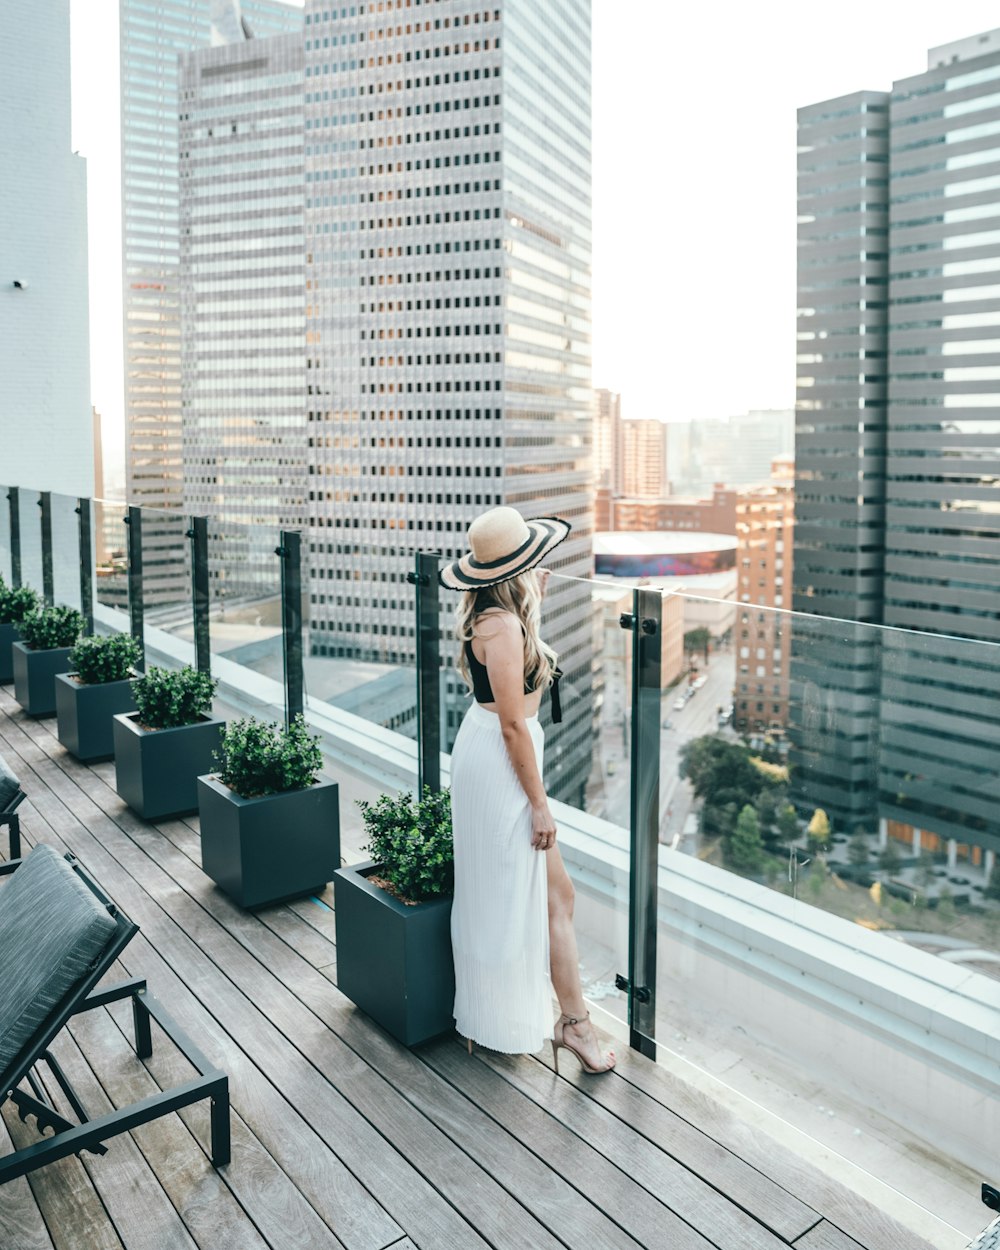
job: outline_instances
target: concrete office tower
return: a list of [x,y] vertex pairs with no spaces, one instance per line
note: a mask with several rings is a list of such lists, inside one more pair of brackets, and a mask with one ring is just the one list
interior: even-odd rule
[[844,619],[797,624],[793,634],[791,672],[794,696],[789,729],[794,797],[802,804],[822,807],[841,831],[873,819],[878,718],[878,639],[852,622],[881,621],[886,397],[886,332],[889,138],[887,94],[862,92],[798,111],[798,344],[795,467],[796,504],[792,608],[797,612]]
[[668,486],[666,456],[666,427],[661,421],[654,419],[642,420],[625,420],[620,423],[620,460],[617,473],[618,494],[631,499],[661,499],[669,493]]
[[944,635],[931,641],[888,633],[882,650],[882,716],[879,808],[882,819],[912,826],[914,845],[982,862],[985,852],[1000,850],[996,781],[1000,720],[995,660],[964,640],[1000,641],[1000,187],[1000,31],[931,50],[928,72],[895,83],[891,99],[889,282],[889,408],[887,446],[884,605],[884,624]]
[[[180,513],[183,504],[181,395],[180,260],[178,151],[178,55],[234,37],[264,36],[301,30],[302,10],[269,0],[121,0],[120,21],[121,61],[122,225],[127,493],[130,504]],[[187,590],[182,586],[183,526],[149,515],[143,528],[146,553],[145,590],[147,601],[168,600]]]
[[788,609],[793,579],[793,548],[795,492],[794,464],[791,456],[776,457],[769,480],[740,491],[736,507],[736,519],[739,613],[735,633],[737,671],[733,723],[739,733],[784,736],[788,722],[791,633],[784,614],[769,609]]
[[[307,434],[305,415],[305,317],[303,157],[303,40],[298,33],[203,49],[182,56],[180,71],[180,258],[184,511],[246,526],[301,527],[305,521]],[[236,549],[232,550],[226,577],[238,574]]]
[[[306,9],[306,126],[307,372],[315,467],[310,503],[313,647],[323,653],[410,662],[413,656],[412,597],[404,581],[414,547],[437,547],[448,557],[463,551],[470,521],[490,505],[511,504],[528,516],[556,514],[573,521],[573,533],[548,562],[557,572],[590,575],[592,523],[590,285],[591,227],[590,3],[454,0],[425,4],[395,0],[332,9],[312,0]],[[552,586],[548,636],[568,677],[563,723],[545,752],[550,781],[563,795],[583,793],[592,736],[592,611],[586,590],[571,583]],[[442,625],[449,631],[454,602],[446,597]]]
[[93,447],[89,365],[86,170],[85,161],[71,152],[70,109],[70,33],[68,0],[41,5],[29,0],[10,0],[4,6],[0,47],[0,105],[4,134],[0,150],[0,428],[4,431],[2,482],[87,497],[93,491]]

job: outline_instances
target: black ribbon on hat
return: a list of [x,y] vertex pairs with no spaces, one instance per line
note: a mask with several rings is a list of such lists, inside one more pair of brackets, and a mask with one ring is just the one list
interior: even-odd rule
[[561,723],[562,719],[562,714],[559,684],[560,677],[563,675],[560,669],[556,668],[553,674],[553,679],[550,687],[551,709],[551,721],[555,724]]

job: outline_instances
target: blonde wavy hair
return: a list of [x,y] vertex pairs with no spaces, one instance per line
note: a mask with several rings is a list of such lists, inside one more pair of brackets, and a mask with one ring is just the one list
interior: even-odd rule
[[537,571],[532,568],[500,584],[464,592],[461,596],[456,611],[455,637],[460,642],[456,667],[471,690],[472,684],[465,644],[473,640],[477,616],[489,608],[497,608],[513,614],[520,622],[524,636],[524,661],[525,683],[533,690],[549,687],[556,667],[556,653],[540,638],[541,593]]

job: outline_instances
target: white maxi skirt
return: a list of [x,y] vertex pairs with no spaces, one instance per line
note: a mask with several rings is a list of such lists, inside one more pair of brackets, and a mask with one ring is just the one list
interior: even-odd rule
[[[506,1053],[535,1053],[553,1033],[552,991],[550,981],[546,853],[532,848],[531,807],[507,753],[498,715],[473,702],[464,717],[452,752],[451,801],[454,842],[455,884],[451,923],[456,982],[455,1017],[458,1033],[489,1049]],[[542,771],[544,732],[536,715],[527,719],[538,766]]]

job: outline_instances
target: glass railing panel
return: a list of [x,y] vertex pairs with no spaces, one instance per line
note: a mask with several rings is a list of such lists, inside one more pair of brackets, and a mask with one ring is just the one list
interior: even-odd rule
[[[218,659],[245,670],[245,680],[231,673],[226,680],[243,687],[245,710],[262,719],[284,722],[281,586],[280,531],[274,526],[227,523],[210,517],[208,524],[208,562],[210,641],[213,669],[218,676]],[[254,675],[268,678],[267,684],[254,680]]]
[[[189,518],[180,512],[142,507],[142,583],[147,664],[160,662],[170,667],[194,664],[191,564],[191,546],[188,536]],[[158,634],[168,634],[171,642],[158,646]]]
[[78,498],[54,493],[50,496],[54,602],[81,610],[81,605]]
[[551,695],[543,696],[540,714],[545,731],[545,782],[548,795],[581,813],[578,830],[561,837],[560,850],[576,891],[575,917],[584,992],[589,1002],[623,1022],[628,1020],[627,997],[615,987],[616,975],[628,973],[629,941],[629,862],[631,803],[632,691],[632,634],[620,625],[621,614],[632,611],[632,588],[552,573],[542,602],[541,635],[557,654],[562,722],[553,725]]
[[[992,642],[904,631],[679,594],[682,646],[664,650],[674,682],[664,704],[657,1034],[660,1044],[872,1173],[939,1217],[955,1224],[967,1189],[965,1169],[976,1159],[975,1099],[1000,1095],[996,1068],[981,1069],[978,1055],[1000,1032],[1000,881],[995,865],[1000,842],[1000,810],[995,800],[1000,741],[1000,646]],[[879,1124],[889,1119],[900,1150],[887,1161]]]
[[[344,860],[355,863],[366,857],[362,849],[365,839],[357,799],[372,801],[382,792],[416,787],[417,698],[416,658],[415,589],[406,579],[415,561],[411,550],[403,545],[388,552],[385,545],[336,541],[337,531],[315,531],[312,542],[302,536],[303,640],[306,694],[309,706],[327,713],[356,746],[356,763],[337,774],[341,785],[341,841]],[[442,749],[446,749],[445,702],[442,698]]]
[[97,606],[128,614],[128,552],[127,527],[125,523],[126,506],[122,501],[108,500],[94,500],[92,510],[92,551],[94,570],[94,598]]
[[43,591],[43,581],[40,492],[21,487],[18,493],[22,585],[33,587],[41,598]]

